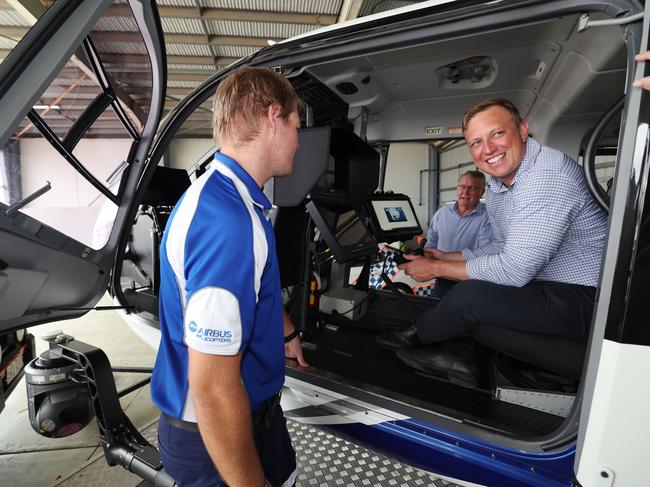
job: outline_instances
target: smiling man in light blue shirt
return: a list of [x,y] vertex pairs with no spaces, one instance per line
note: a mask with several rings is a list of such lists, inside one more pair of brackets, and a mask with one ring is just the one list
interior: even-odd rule
[[407,329],[379,335],[378,340],[383,347],[399,350],[398,357],[413,367],[431,372],[445,368],[451,361],[440,348],[416,349],[409,347],[433,344],[467,332],[480,323],[530,332],[564,336],[580,340],[586,339],[593,309],[607,225],[607,215],[598,207],[586,186],[581,168],[567,155],[543,145],[528,136],[528,126],[512,103],[503,99],[492,99],[479,103],[467,111],[463,120],[464,134],[475,164],[491,176],[486,201],[493,237],[489,244],[476,249],[449,253],[437,252],[434,259],[408,257],[411,261],[399,267],[417,281],[440,277],[462,281],[446,294],[438,306],[420,315],[415,325]]

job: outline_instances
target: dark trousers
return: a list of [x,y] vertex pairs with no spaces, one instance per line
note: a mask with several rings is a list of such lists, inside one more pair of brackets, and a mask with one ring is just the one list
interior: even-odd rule
[[497,326],[530,332],[557,335],[580,339],[586,338],[593,311],[595,295],[595,288],[586,286],[545,281],[534,281],[522,287],[505,286],[478,280],[467,280],[459,283],[451,288],[437,306],[421,314],[415,322],[419,339],[425,344],[443,341],[455,336],[467,333],[475,326],[481,324]]
[[[179,487],[220,487],[225,486],[206,449],[198,431],[190,431],[170,424],[161,416],[158,431],[158,440],[162,463],[166,471],[176,482]],[[295,456],[281,407],[277,405],[267,424],[253,424],[254,441],[266,477],[274,487],[289,487],[295,484],[297,474]]]

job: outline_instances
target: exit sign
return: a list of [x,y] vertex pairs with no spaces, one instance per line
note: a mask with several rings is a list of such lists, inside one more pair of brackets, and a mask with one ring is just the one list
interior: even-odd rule
[[426,127],[425,130],[425,134],[428,136],[442,135],[442,127]]

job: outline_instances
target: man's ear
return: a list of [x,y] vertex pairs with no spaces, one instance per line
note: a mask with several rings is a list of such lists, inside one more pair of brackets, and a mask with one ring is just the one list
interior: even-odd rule
[[267,109],[266,118],[272,131],[276,131],[276,125],[281,116],[281,106],[277,103],[272,103]]
[[524,120],[520,123],[519,128],[519,132],[522,142],[526,142],[526,141],[528,137],[528,125],[527,121]]

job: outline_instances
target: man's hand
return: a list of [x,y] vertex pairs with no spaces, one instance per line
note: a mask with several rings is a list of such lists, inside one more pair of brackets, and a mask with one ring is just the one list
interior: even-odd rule
[[299,336],[296,336],[284,345],[285,350],[284,352],[286,358],[295,359],[297,360],[299,365],[303,367],[309,367],[309,365],[304,358],[300,338]]
[[[293,339],[285,343],[285,357],[288,358],[297,360],[300,366],[305,367],[309,367],[309,364],[305,360],[303,356],[303,352],[300,339],[297,334]],[[294,332],[295,328],[287,312],[283,309],[283,322],[284,336],[288,336]]]
[[[397,267],[402,270],[406,273],[405,274],[420,282],[428,281],[434,278],[443,278],[460,281],[469,279],[466,269],[466,264],[464,260],[441,260],[405,254],[405,258],[410,261]],[[451,252],[444,255],[449,256],[460,253],[455,252]]]
[[437,273],[439,262],[434,258],[417,256],[406,254],[403,256],[410,262],[399,265],[398,268],[404,271],[406,275],[411,277],[418,282],[428,281],[438,276]]
[[424,248],[423,250],[424,254],[423,255],[428,258],[431,259],[443,260],[444,255],[445,253],[435,248]]
[[[648,76],[634,81],[633,86],[647,90],[650,90],[650,76]],[[635,56],[636,61],[650,61],[650,51],[646,51]]]

